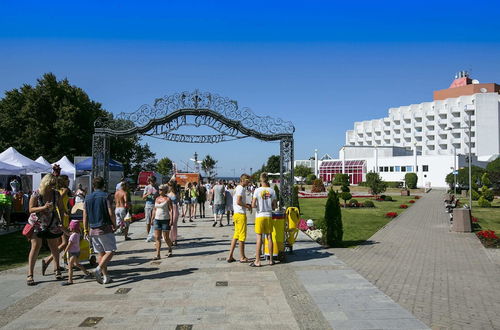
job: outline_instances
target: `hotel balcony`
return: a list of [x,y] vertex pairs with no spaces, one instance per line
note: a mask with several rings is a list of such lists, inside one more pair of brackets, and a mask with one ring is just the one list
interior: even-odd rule
[[437,141],[439,145],[448,145],[448,141],[444,139],[438,139]]

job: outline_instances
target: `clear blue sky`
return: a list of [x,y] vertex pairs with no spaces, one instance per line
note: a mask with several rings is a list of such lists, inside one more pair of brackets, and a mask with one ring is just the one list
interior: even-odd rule
[[[91,98],[102,103],[105,109],[114,113],[135,111],[141,104],[151,104],[155,98],[181,91],[198,89],[212,92],[237,100],[240,106],[250,107],[256,114],[282,118],[293,122],[296,128],[296,159],[307,159],[317,147],[321,153],[336,155],[354,121],[385,117],[389,107],[432,101],[432,91],[448,87],[456,70],[470,70],[474,78],[484,82],[500,82],[500,1],[484,0],[476,4],[469,1],[359,1],[176,1],[88,1],[77,3],[65,1],[0,1],[0,92],[35,82],[44,72],[52,72],[87,91]],[[196,151],[202,156],[209,154],[219,161],[219,175],[229,175],[259,168],[271,154],[279,154],[279,144],[249,139],[219,144],[181,144],[145,139],[159,157],[167,156],[182,165]],[[195,129],[182,131],[197,134]]]

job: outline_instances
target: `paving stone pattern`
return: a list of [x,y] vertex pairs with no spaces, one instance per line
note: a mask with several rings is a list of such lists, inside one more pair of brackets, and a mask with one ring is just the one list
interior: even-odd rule
[[[336,257],[331,250],[324,250],[301,233],[295,247],[295,254],[288,257],[287,263],[251,268],[246,264],[225,262],[233,227],[211,227],[211,219],[198,219],[193,223],[180,224],[179,232],[182,236],[172,258],[165,258],[165,249],[159,262],[152,262],[154,244],[145,242],[145,226],[142,221],[131,225],[132,241],[123,242],[123,237],[119,237],[119,252],[110,265],[110,271],[115,282],[104,286],[81,278],[78,270],[74,286],[62,287],[49,276],[41,277],[39,264],[34,278],[41,283],[35,287],[25,287],[25,267],[0,273],[0,325],[8,329],[30,328],[75,329],[89,318],[93,318],[95,328],[116,329],[189,329],[191,324],[194,329],[424,329],[425,325]],[[252,257],[255,251],[253,225],[253,217],[249,217],[247,256]],[[227,286],[216,285],[226,282]]]
[[354,249],[335,249],[336,255],[348,265],[433,329],[500,329],[500,269],[473,233],[455,233],[449,231],[448,216],[444,211],[443,198],[443,191],[432,191],[421,199],[371,238],[374,244],[361,246]]

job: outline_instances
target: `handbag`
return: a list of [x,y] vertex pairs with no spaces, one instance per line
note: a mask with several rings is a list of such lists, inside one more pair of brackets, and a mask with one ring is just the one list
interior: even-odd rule
[[36,214],[37,213],[31,213],[28,219],[28,223],[24,226],[22,233],[22,235],[26,237],[27,239],[31,239],[32,236],[34,232],[35,228],[39,226],[39,220]]

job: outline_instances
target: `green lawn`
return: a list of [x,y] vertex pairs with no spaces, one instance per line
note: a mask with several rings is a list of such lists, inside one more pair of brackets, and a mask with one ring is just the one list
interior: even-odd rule
[[[21,266],[27,263],[30,248],[30,244],[20,231],[0,236],[0,271]],[[49,252],[43,246],[40,253],[40,257],[48,256]]]
[[[344,247],[349,247],[361,244],[370,238],[377,231],[391,220],[383,216],[388,212],[396,212],[399,214],[406,210],[398,208],[402,204],[407,204],[409,208],[413,207],[408,202],[413,197],[394,196],[394,201],[390,202],[388,201],[380,202],[373,200],[376,208],[342,208],[342,218],[344,231],[343,240]],[[326,203],[326,198],[309,199],[303,198],[300,199],[301,217],[307,219],[319,220],[324,218],[324,207]],[[369,198],[356,198],[360,204]],[[420,202],[416,199],[416,203]]]
[[478,207],[477,202],[473,201],[472,215],[477,218],[481,227],[481,230],[492,230],[499,234],[500,234],[500,199],[495,199],[492,203],[492,208],[482,208]]

